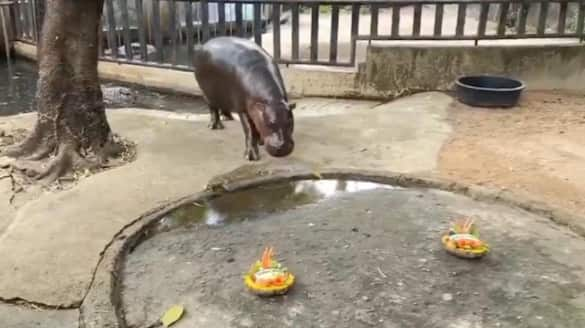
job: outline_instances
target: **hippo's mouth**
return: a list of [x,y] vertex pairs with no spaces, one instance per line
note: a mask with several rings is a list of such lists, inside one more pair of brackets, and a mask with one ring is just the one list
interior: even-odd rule
[[273,133],[265,137],[264,138],[264,144],[273,148],[281,148],[285,143],[282,132],[276,133],[278,132],[273,132]]
[[291,139],[287,139],[283,138],[281,134],[274,133],[264,138],[264,143],[266,151],[273,157],[283,157],[288,155],[293,152],[294,147],[294,143]]

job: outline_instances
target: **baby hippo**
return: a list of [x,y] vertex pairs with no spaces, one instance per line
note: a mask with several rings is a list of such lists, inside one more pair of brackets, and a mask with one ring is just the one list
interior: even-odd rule
[[294,142],[292,136],[294,127],[293,110],[295,104],[289,104],[284,84],[278,66],[267,52],[253,42],[245,39],[233,37],[219,37],[210,40],[201,46],[197,46],[194,52],[194,69],[195,77],[209,106],[211,117],[209,125],[210,129],[223,129],[223,125],[220,119],[220,113],[227,119],[232,119],[231,113],[238,113],[245,135],[245,158],[252,161],[260,159],[258,145],[264,145],[267,152],[273,157],[283,157],[288,155],[294,150]]

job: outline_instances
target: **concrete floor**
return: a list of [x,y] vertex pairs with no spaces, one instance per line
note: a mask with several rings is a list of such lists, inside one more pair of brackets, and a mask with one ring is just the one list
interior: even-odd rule
[[0,304],[0,319],[3,328],[79,328],[79,311],[75,309],[73,310],[45,310],[31,306],[17,306],[4,304]]
[[[378,327],[554,327],[579,328],[585,326],[585,262],[574,261],[585,248],[585,240],[566,229],[560,229],[548,219],[505,206],[473,201],[466,197],[442,191],[410,188],[391,189],[384,186],[348,181],[320,180],[275,185],[240,192],[196,206],[189,204],[165,216],[161,224],[163,231],[152,235],[128,255],[122,275],[122,307],[126,324],[142,328],[157,320],[161,313],[174,304],[184,304],[187,314],[175,327],[233,328],[238,327],[337,327],[341,328]],[[243,285],[242,276],[267,245],[274,247],[277,257],[298,278],[296,287],[285,297],[265,301],[249,293]],[[439,240],[453,219],[463,216],[476,216],[482,237],[491,245],[492,253],[480,261],[466,261],[452,257],[443,250]]]
[[[56,192],[29,187],[10,204],[10,179],[0,179],[0,299],[0,322],[12,328],[47,327],[77,327],[78,305],[84,298],[102,253],[115,235],[145,212],[169,201],[201,190],[211,178],[247,164],[243,159],[243,136],[239,122],[228,122],[225,131],[209,131],[206,127],[209,116],[136,109],[120,109],[107,112],[114,130],[137,143],[139,156],[135,162],[81,180],[71,188]],[[298,166],[315,172],[332,167],[367,169],[437,176],[439,154],[452,136],[451,98],[441,93],[422,93],[385,104],[371,102],[328,99],[303,99],[298,101],[295,129],[297,148],[291,158],[273,159],[263,153],[263,163],[267,165]],[[525,276],[501,276],[491,270],[493,281],[505,283],[506,289],[514,292],[511,299],[527,305],[521,309],[512,303],[516,316],[503,319],[501,312],[492,318],[503,327],[512,326],[522,317],[521,323],[533,327],[556,318],[552,310],[545,315],[535,314],[539,303],[522,299],[527,295],[517,290],[523,280],[549,289],[551,301],[556,296],[561,314],[569,308],[563,295],[568,292],[577,322],[561,321],[568,327],[581,323],[581,264],[575,259],[582,246],[572,233],[540,217],[507,209],[482,211],[482,203],[461,203],[441,194],[454,202],[439,200],[447,206],[438,210],[444,219],[454,214],[478,214],[485,219],[486,232],[497,247],[499,256],[507,254],[506,258],[493,258],[505,264],[507,256],[527,265],[517,269]],[[168,298],[138,304],[134,318],[147,321],[160,314],[159,302],[177,301],[170,293]],[[18,128],[30,128],[34,122],[34,114],[0,118],[0,130],[11,131]],[[390,308],[385,307],[374,315],[358,300],[360,312],[348,317],[349,323],[376,320]],[[453,317],[452,327],[479,327],[477,315]],[[528,245],[536,245],[534,249],[514,249],[508,237],[517,239]],[[444,273],[438,258],[445,254],[433,251],[432,269]],[[389,197],[392,207],[412,206],[396,198]],[[438,289],[433,302],[451,292],[444,286]],[[390,212],[380,210],[379,217],[398,218]],[[253,252],[236,260],[244,263],[257,254]],[[310,312],[299,313],[301,320],[308,319]],[[269,324],[271,319],[262,315],[258,320]],[[373,301],[382,296],[362,295]],[[23,302],[30,305],[16,306],[5,304]],[[482,295],[482,300],[493,300],[491,295]],[[422,212],[415,220],[428,219]],[[435,207],[421,203],[420,209]],[[539,278],[535,275],[539,270],[546,273]],[[402,312],[414,309],[403,305]],[[394,327],[390,321],[385,321],[386,327]],[[396,272],[396,278],[405,273]],[[437,300],[439,309],[444,305]],[[413,272],[416,268],[404,267]]]
[[[135,162],[82,180],[72,188],[61,192],[47,192],[31,189],[36,199],[27,202],[27,193],[17,195],[13,205],[9,205],[10,183],[7,179],[0,180],[0,224],[1,230],[0,241],[0,298],[7,300],[16,298],[58,307],[78,306],[84,296],[102,252],[115,234],[147,210],[179,197],[201,190],[212,176],[226,172],[246,163],[243,159],[243,136],[239,122],[228,122],[225,131],[210,131],[206,128],[208,115],[185,115],[135,109],[109,111],[109,119],[114,130],[137,143],[139,156]],[[365,167],[402,172],[429,172],[435,168],[438,153],[450,132],[450,126],[444,120],[451,98],[441,93],[428,93],[406,98],[387,104],[353,101],[339,101],[324,99],[306,99],[298,102],[296,132],[297,151],[290,158],[273,160],[263,153],[263,161],[297,163],[315,168],[334,166],[353,168]],[[34,121],[34,115],[22,115],[1,119],[0,129],[9,130],[21,127],[30,127]]]
[[[201,189],[212,176],[228,171],[246,163],[242,158],[243,138],[239,122],[228,123],[226,131],[212,132],[206,129],[207,115],[171,113],[136,109],[124,109],[109,112],[109,118],[114,130],[138,143],[139,158],[133,163],[83,180],[72,188],[58,193],[48,192],[32,187],[21,194],[10,204],[10,181],[0,178],[0,302],[0,326],[11,328],[67,328],[78,327],[78,309],[60,309],[77,306],[83,300],[102,252],[114,235],[148,209]],[[297,150],[292,157],[282,160],[269,159],[264,152],[263,162],[280,163],[294,163],[318,169],[324,167],[366,168],[421,174],[433,172],[437,166],[437,156],[451,132],[446,116],[451,99],[443,94],[429,93],[405,98],[389,104],[318,99],[304,99],[298,102]],[[570,233],[553,232],[541,242],[543,253],[523,255],[548,262],[553,255],[560,260],[559,269],[566,268],[565,262],[575,261],[578,255],[571,255],[582,246],[557,247],[558,239],[575,238]],[[330,15],[322,13],[319,24],[319,58],[328,60]],[[349,12],[340,14],[339,59],[349,59]],[[32,126],[34,115],[0,118],[0,131]],[[310,15],[304,13],[301,17],[301,56],[309,58]],[[518,320],[530,327],[540,327],[553,317],[536,314],[531,316],[518,315],[505,320]],[[551,269],[553,274],[540,277],[542,283],[552,288],[552,295],[563,288],[562,275]],[[469,314],[454,319],[449,327],[482,327],[476,316]],[[149,320],[160,314],[159,299],[135,311],[153,311],[139,314]],[[455,10],[445,6],[444,32],[454,31],[456,17]],[[290,57],[290,23],[282,25],[283,57]],[[353,312],[348,322],[359,324],[378,318],[367,311]],[[404,8],[400,31],[404,34],[411,30],[412,8]],[[380,10],[380,33],[388,33],[391,22],[389,10]],[[433,12],[424,8],[422,34],[432,32]],[[8,305],[23,300],[54,308],[49,311],[33,305],[25,306]],[[366,14],[360,18],[360,31],[369,31],[370,17]],[[272,52],[272,34],[263,35],[263,46]],[[477,27],[477,21],[469,18],[465,33],[473,33]],[[359,42],[357,50],[358,58],[365,58],[366,42]],[[200,311],[225,315],[222,308],[214,312],[214,302]],[[311,312],[295,312],[286,313],[304,320]],[[472,42],[430,43],[426,45],[468,45]],[[565,323],[565,327],[583,327],[578,316],[577,321]],[[518,287],[518,279],[505,282],[508,289]],[[511,41],[489,41],[481,44],[506,44]],[[261,315],[258,322],[270,323],[272,319]],[[253,322],[244,318],[236,324],[245,326]],[[524,44],[542,43],[542,40],[522,40]],[[581,307],[583,298],[575,297],[572,302]],[[191,313],[181,327],[194,322]],[[538,277],[531,270],[528,281],[536,281]],[[459,211],[460,203],[444,211]],[[409,42],[384,42],[384,44],[403,45]],[[450,291],[437,289],[439,298]],[[169,295],[163,302],[173,302],[177,300]],[[385,327],[395,327],[392,322],[385,321]],[[378,296],[367,295],[369,300],[378,300]],[[358,310],[365,306],[358,298]],[[488,31],[493,31],[493,24],[488,24]],[[520,216],[518,223],[527,219]],[[247,263],[248,258],[237,259]]]

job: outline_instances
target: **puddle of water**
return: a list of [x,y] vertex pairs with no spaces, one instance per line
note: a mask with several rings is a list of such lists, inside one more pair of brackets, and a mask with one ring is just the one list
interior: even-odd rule
[[370,182],[326,179],[324,180],[304,180],[258,187],[253,189],[224,194],[218,197],[197,203],[185,205],[168,214],[160,220],[157,231],[167,231],[177,227],[203,222],[209,226],[220,226],[224,224],[259,218],[269,213],[288,211],[301,206],[315,203],[325,199],[346,193],[354,193],[378,189],[400,189],[398,187]]

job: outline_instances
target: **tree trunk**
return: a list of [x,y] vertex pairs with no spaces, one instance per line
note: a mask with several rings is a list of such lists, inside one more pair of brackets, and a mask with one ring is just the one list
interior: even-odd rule
[[[37,84],[36,104],[38,113],[37,122],[32,132],[22,143],[7,150],[5,155],[22,159],[20,167],[38,178],[56,179],[73,169],[96,167],[103,164],[112,153],[113,140],[110,127],[107,120],[98,75],[98,31],[104,0],[46,0],[45,17],[43,21],[42,35],[39,40],[39,78]],[[56,155],[45,166],[37,161]]]

